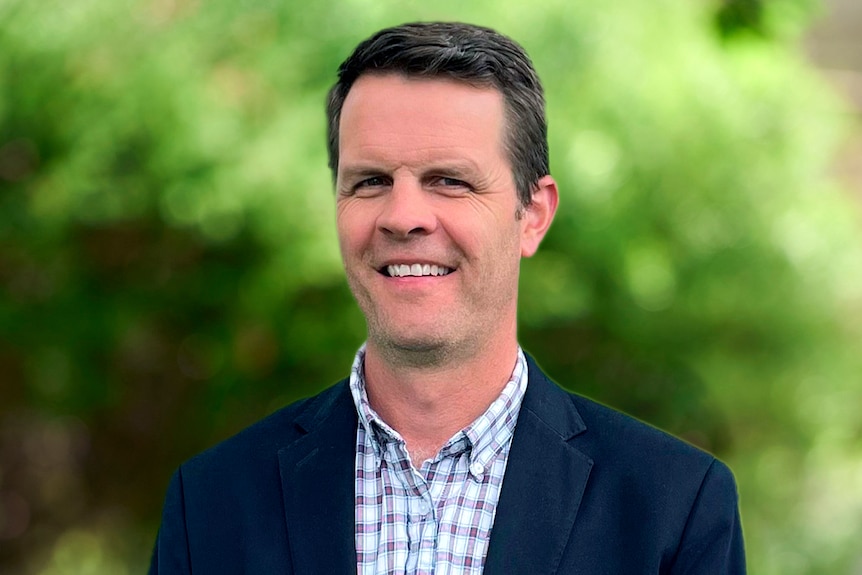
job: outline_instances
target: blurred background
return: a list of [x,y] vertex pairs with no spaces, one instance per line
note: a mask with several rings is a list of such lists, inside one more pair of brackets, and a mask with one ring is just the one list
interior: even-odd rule
[[323,100],[337,65],[359,41],[383,26],[414,20],[457,19],[493,26],[524,44],[546,85],[553,171],[561,186],[561,211],[540,253],[523,265],[520,341],[559,383],[677,434],[729,462],[738,480],[751,574],[862,574],[862,45],[862,4],[856,0],[619,0],[611,2],[324,0],[302,5],[268,0],[0,0],[0,572],[11,575],[126,574],[145,572],[168,478],[178,463],[296,398],[309,395],[346,375],[365,327],[345,285],[335,238],[332,185],[325,161]]

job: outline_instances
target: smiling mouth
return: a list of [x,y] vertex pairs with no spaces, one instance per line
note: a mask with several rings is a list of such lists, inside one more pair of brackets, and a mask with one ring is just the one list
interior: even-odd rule
[[379,271],[389,277],[404,277],[445,276],[455,270],[444,266],[424,264],[398,264],[385,266]]

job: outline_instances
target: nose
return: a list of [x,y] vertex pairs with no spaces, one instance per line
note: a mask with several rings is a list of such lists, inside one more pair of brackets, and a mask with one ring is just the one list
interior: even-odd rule
[[383,206],[378,218],[378,229],[386,235],[396,239],[403,239],[432,233],[437,226],[437,219],[431,204],[432,200],[429,193],[417,182],[404,179],[394,181],[390,189],[383,199]]

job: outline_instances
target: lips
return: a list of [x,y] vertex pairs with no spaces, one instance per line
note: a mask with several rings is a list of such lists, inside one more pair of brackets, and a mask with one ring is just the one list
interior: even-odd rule
[[383,267],[381,271],[384,275],[391,277],[405,277],[444,276],[455,270],[448,267],[434,264],[404,263],[402,264],[391,264]]

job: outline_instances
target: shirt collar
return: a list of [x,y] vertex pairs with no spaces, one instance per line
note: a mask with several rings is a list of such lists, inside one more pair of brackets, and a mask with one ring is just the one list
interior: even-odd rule
[[[469,425],[457,433],[441,448],[438,457],[466,450],[469,454],[470,473],[477,477],[482,475],[495,455],[511,440],[528,381],[528,372],[525,355],[519,346],[517,353],[517,359],[511,376],[501,393],[481,415]],[[400,434],[385,422],[370,405],[367,395],[364,374],[365,344],[357,352],[353,363],[349,380],[349,385],[359,419],[359,423],[370,437],[373,450],[378,458],[381,458],[387,442],[404,442]]]
[[365,343],[363,344],[356,353],[352,366],[349,381],[349,386],[357,412],[360,426],[364,428],[371,440],[371,444],[375,454],[378,458],[382,458],[383,446],[390,441],[403,442],[403,438],[381,418],[371,406],[368,399],[364,376]]

